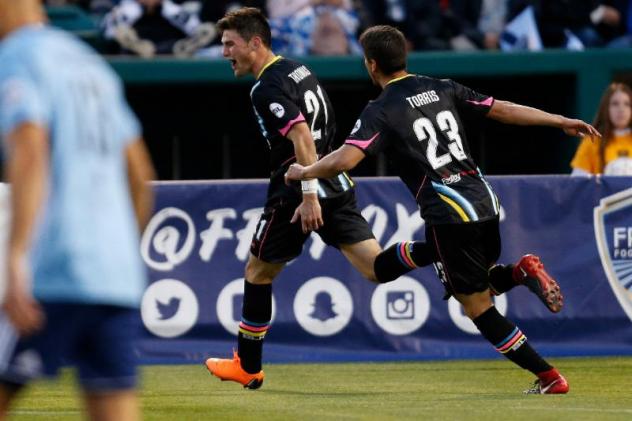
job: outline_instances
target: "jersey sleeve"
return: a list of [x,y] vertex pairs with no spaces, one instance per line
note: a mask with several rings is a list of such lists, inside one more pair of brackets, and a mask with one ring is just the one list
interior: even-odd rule
[[387,139],[388,127],[385,119],[378,108],[369,104],[361,114],[350,134],[345,141],[345,145],[351,145],[356,147],[363,151],[368,156],[374,156],[385,147]]
[[285,137],[295,124],[306,121],[299,107],[291,97],[278,86],[267,84],[254,88],[252,95],[252,101],[257,115],[262,121],[267,130],[273,132],[278,133]]
[[454,100],[458,108],[466,111],[475,113],[483,116],[487,114],[493,105],[494,101],[493,97],[479,93],[463,85],[451,80],[447,80],[447,83],[451,84]]
[[50,107],[33,80],[25,72],[13,72],[7,76],[0,79],[0,134],[4,138],[13,131],[20,125],[24,123],[31,123],[43,126],[48,126],[50,115]]
[[599,153],[598,142],[593,142],[590,137],[585,137],[581,142],[571,162],[570,167],[584,170],[592,174],[596,174],[600,172],[599,163]]

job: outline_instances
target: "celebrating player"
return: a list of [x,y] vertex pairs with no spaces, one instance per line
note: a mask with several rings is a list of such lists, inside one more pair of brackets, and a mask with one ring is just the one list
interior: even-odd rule
[[[225,16],[217,26],[222,35],[225,57],[230,60],[235,76],[253,74],[257,80],[251,91],[251,98],[261,130],[268,143],[271,154],[271,176],[265,208],[257,226],[245,272],[243,308],[238,337],[238,350],[231,359],[209,358],[205,364],[211,373],[223,380],[232,380],[252,389],[260,387],[265,376],[261,368],[263,340],[270,325],[272,309],[272,282],[288,261],[298,256],[311,231],[315,231],[328,244],[338,248],[359,272],[367,279],[378,282],[388,282],[416,267],[430,264],[433,260],[425,243],[413,248],[409,242],[399,243],[382,252],[368,224],[357,209],[352,180],[343,171],[330,178],[304,180],[288,186],[284,181],[284,175],[290,164],[296,162],[306,165],[316,162],[317,157],[332,152],[335,128],[335,117],[330,101],[315,75],[303,64],[277,56],[270,49],[271,35],[268,23],[261,12],[254,8],[242,8]],[[402,247],[406,249],[407,258],[397,253]]]
[[593,127],[581,121],[550,114],[540,110],[494,99],[478,93],[451,80],[440,80],[408,73],[406,69],[406,41],[401,32],[391,26],[377,26],[368,29],[361,37],[367,71],[374,83],[383,89],[380,96],[366,106],[349,138],[339,149],[311,165],[292,164],[286,175],[287,180],[302,180],[317,177],[330,177],[355,167],[364,157],[382,151],[398,164],[400,177],[417,201],[426,224],[426,240],[436,255],[435,268],[448,293],[454,295],[484,337],[500,352],[519,366],[535,374],[537,379],[531,393],[567,393],[569,388],[566,379],[531,347],[522,331],[497,311],[490,297],[490,283],[495,293],[502,293],[524,282],[538,295],[551,311],[559,311],[562,304],[558,285],[546,273],[537,257],[528,254],[515,266],[495,265],[501,249],[499,230],[499,202],[492,189],[471,157],[461,120],[461,113],[471,113],[518,125],[543,125],[561,128],[569,135],[600,135]]

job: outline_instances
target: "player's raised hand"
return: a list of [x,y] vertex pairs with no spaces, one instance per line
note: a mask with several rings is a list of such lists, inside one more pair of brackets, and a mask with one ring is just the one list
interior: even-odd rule
[[320,204],[316,194],[304,194],[302,203],[297,207],[291,220],[291,223],[295,223],[300,219],[302,230],[305,233],[318,230],[324,223]]
[[581,120],[575,119],[571,119],[565,118],[563,122],[561,127],[566,134],[573,136],[588,136],[600,138],[601,134],[591,125]]
[[304,166],[301,165],[297,163],[295,163],[291,165],[290,166],[285,174],[285,183],[289,185],[290,181],[301,180],[303,179],[303,174]]

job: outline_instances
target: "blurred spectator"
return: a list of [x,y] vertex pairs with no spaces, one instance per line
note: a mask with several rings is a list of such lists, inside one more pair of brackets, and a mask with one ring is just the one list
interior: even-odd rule
[[603,94],[593,125],[603,135],[602,139],[584,138],[580,144],[571,164],[573,168],[572,175],[602,174],[607,175],[632,175],[632,90],[626,85],[622,83],[612,83]]
[[622,13],[626,8],[628,0],[510,0],[510,16],[515,16],[528,5],[533,5],[544,47],[565,48],[573,37],[577,37],[586,48],[602,46],[617,37],[624,34],[625,30],[622,19]]
[[507,0],[451,0],[442,1],[446,23],[452,29],[452,35],[450,41],[452,48],[456,50],[493,49],[498,48],[500,34],[504,26],[507,13]]
[[[624,34],[616,38],[609,43],[607,47],[614,48],[632,48],[632,1],[627,0],[627,4],[620,6],[622,17],[622,24],[624,28]],[[625,3],[626,0],[621,0]]]
[[[293,56],[318,55],[332,55],[361,54],[361,49],[356,36],[359,25],[359,19],[353,8],[350,0],[312,0],[308,2],[299,0],[304,6],[287,15],[282,15],[270,21],[273,39],[272,48],[276,53]],[[273,8],[275,14],[283,12],[283,8]],[[294,3],[291,7],[284,8],[286,13],[293,9]]]
[[420,0],[407,2],[405,12],[405,20],[401,29],[411,43],[414,50],[447,50],[451,48],[449,41],[449,34],[446,29],[445,18],[440,7],[440,3],[436,0]]
[[192,12],[171,0],[122,0],[104,19],[104,35],[106,39],[114,41],[117,46],[118,53],[132,53],[144,57],[152,57],[157,54],[173,54],[179,57],[189,57],[196,53],[198,49],[210,43],[216,36],[215,26],[211,23],[201,23],[198,14]]

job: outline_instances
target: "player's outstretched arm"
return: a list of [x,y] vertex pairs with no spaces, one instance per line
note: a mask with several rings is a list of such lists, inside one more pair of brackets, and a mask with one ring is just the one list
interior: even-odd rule
[[567,134],[575,136],[588,136],[601,137],[600,133],[593,127],[589,124],[577,119],[570,119],[560,115],[550,113],[531,107],[525,106],[507,101],[496,100],[487,115],[490,118],[500,121],[504,123],[520,125],[535,125],[556,127],[564,130]]
[[147,224],[153,208],[153,192],[149,184],[150,181],[155,178],[155,172],[148,153],[143,141],[138,139],[128,145],[125,151],[127,166],[128,182],[131,196],[139,228],[141,232]]
[[303,180],[313,178],[329,178],[337,175],[344,171],[348,171],[355,167],[358,163],[364,159],[365,155],[361,150],[353,146],[347,145],[343,145],[335,151],[327,155],[312,165],[306,166],[293,164],[288,170],[285,176],[287,182],[293,180]]

